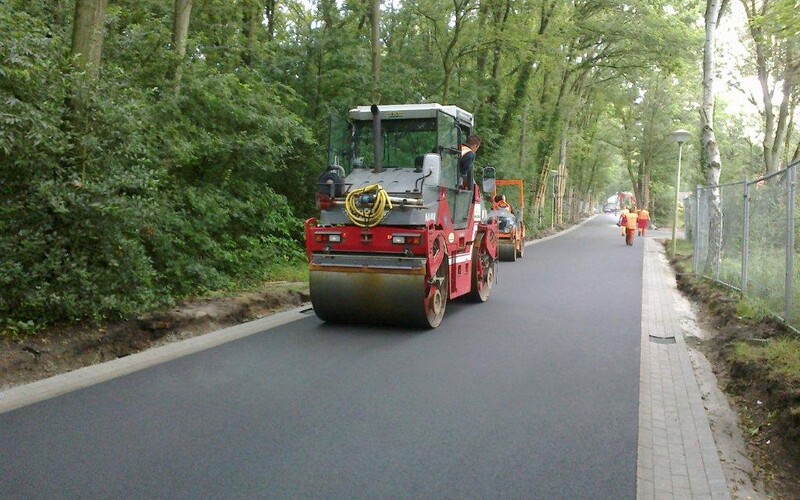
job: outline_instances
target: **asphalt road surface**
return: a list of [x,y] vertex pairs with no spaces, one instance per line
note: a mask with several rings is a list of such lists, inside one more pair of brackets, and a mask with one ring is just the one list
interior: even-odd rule
[[450,303],[442,325],[433,331],[326,325],[314,316],[126,376],[0,415],[0,498],[613,498],[635,498],[643,241],[628,248],[610,216],[598,216],[574,231],[529,247],[521,261],[500,264],[495,290],[487,304]]

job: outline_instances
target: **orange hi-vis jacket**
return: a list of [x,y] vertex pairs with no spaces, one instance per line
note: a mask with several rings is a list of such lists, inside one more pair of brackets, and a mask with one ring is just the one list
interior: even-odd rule
[[635,229],[637,228],[637,224],[638,216],[636,212],[630,212],[625,218],[624,223],[626,228],[629,229]]

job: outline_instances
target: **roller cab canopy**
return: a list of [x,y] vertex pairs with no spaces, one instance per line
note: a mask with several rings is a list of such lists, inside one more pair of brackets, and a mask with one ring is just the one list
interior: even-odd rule
[[[472,114],[456,106],[433,104],[407,104],[379,106],[379,117],[381,121],[382,163],[383,168],[419,168],[421,159],[427,153],[440,153],[445,163],[452,163],[447,157],[457,158],[459,145],[465,141],[474,128],[474,118]],[[369,169],[374,167],[374,146],[373,115],[370,106],[361,106],[349,110],[347,120],[332,118],[328,164],[342,165],[347,175],[358,168]]]

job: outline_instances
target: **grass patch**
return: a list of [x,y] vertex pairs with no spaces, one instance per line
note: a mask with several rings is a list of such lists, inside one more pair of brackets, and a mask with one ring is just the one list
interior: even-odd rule
[[[675,257],[672,262],[674,267],[678,273],[693,273],[693,242],[683,239],[676,239],[675,250]],[[672,248],[672,240],[665,240],[664,242],[666,254],[668,258],[671,256]]]
[[771,316],[772,314],[770,311],[768,306],[761,300],[740,296],[736,306],[736,312],[738,317],[744,319],[756,322],[762,321]]
[[308,268],[308,264],[305,260],[288,263],[284,263],[271,266],[268,270],[268,276],[270,280],[275,281],[308,282],[309,278]]
[[733,361],[764,364],[768,367],[770,376],[776,378],[782,378],[794,384],[800,383],[800,339],[786,338],[772,340],[762,345],[752,345],[745,342],[738,342],[734,343]]

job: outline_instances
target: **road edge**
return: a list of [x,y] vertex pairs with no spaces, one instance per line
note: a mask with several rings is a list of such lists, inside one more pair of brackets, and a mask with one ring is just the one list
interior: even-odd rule
[[27,384],[14,387],[0,392],[0,414],[126,375],[185,356],[199,352],[236,340],[308,317],[311,305],[304,304],[293,309],[184,340],[146,350],[132,355],[68,372]]

